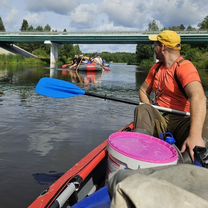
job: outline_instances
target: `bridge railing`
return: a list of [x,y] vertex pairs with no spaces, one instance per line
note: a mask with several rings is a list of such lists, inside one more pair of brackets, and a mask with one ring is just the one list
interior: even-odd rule
[[[162,31],[94,31],[96,32],[88,31],[83,31],[79,32],[73,31],[69,32],[51,31],[47,32],[43,31],[44,32],[38,31],[33,31],[35,32],[30,31],[20,32],[2,32],[1,30],[0,35],[0,36],[3,35],[3,36],[12,35],[22,35],[20,36],[29,35],[75,35],[79,36],[86,35],[119,35],[117,36],[124,35],[131,35],[152,34],[157,34],[161,32]],[[182,34],[208,34],[208,30],[195,30],[191,31],[176,31],[177,33]]]
[[[149,44],[150,42],[147,35],[154,34],[158,34],[160,31],[111,31],[113,32],[108,31],[96,32],[83,31],[81,32],[0,32],[0,44],[5,43],[32,43],[36,42],[43,43],[49,41],[56,43],[63,44],[137,44],[141,43],[145,44]],[[208,43],[208,31],[197,30],[195,31],[179,31],[182,39],[182,43],[186,43],[195,44],[195,43],[206,44]]]

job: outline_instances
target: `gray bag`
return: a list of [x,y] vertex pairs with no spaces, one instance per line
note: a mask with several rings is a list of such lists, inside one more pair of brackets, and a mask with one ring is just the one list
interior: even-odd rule
[[122,170],[118,172],[110,179],[109,183],[110,191],[112,196],[112,200],[111,207],[114,208],[120,207],[125,208],[129,207],[142,208],[160,208],[164,207],[169,208],[173,208],[177,207],[184,208],[208,208],[208,169],[198,167],[193,165],[184,164],[182,165],[178,165],[153,168],[136,170]]

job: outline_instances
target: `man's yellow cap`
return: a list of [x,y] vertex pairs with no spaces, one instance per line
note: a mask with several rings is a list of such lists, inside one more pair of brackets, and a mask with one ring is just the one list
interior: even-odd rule
[[165,30],[160,33],[161,34],[155,35],[151,35],[149,36],[149,40],[154,41],[158,41],[165,45],[166,46],[170,48],[172,48],[176,50],[181,50],[181,39],[179,35],[174,31],[169,30]]

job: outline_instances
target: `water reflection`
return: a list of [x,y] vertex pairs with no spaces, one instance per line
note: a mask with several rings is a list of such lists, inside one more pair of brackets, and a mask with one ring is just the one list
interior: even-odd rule
[[16,65],[18,66],[12,66],[4,68],[0,68],[0,83],[10,84],[15,85],[21,85],[19,86],[26,85],[33,85],[38,82],[41,77],[45,76],[49,76],[49,71],[47,68],[41,67],[30,67],[22,66]]
[[34,173],[33,176],[36,181],[41,185],[48,185],[48,186],[54,182],[64,174],[65,173],[58,173],[55,171],[51,171],[48,173]]
[[50,77],[56,77],[57,75],[57,69],[55,68],[50,68]]
[[146,71],[139,69],[141,68],[136,68],[135,72],[136,82],[136,88],[138,91],[141,85],[144,81],[148,73],[149,72],[144,72]]
[[70,82],[79,84],[80,86],[86,88],[84,89],[89,89],[92,87],[96,87],[100,86],[102,78],[103,71],[78,71],[70,69],[59,69],[57,74],[56,77],[62,78],[66,80],[69,80]]

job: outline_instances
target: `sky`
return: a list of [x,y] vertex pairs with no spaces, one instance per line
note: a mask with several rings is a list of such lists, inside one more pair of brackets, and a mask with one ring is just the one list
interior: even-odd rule
[[[186,26],[190,25],[196,27],[208,15],[208,5],[207,0],[126,0],[40,0],[1,0],[0,12],[0,16],[2,19],[7,32],[17,32],[20,30],[23,20],[25,18],[32,27],[43,26],[49,24],[53,30],[62,31],[64,30],[77,32],[82,31],[102,32],[103,31],[144,31],[148,29],[148,24],[154,20],[155,20],[160,29],[166,27],[182,25]],[[89,45],[80,45],[81,50],[84,52],[99,52],[104,51],[115,52],[120,51],[131,52],[135,52],[136,46],[134,45],[115,45],[117,44]]]

